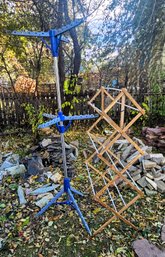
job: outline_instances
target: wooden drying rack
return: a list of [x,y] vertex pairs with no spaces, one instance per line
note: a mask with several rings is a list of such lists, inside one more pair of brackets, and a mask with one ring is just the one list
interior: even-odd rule
[[[92,141],[98,144],[99,146],[89,158],[87,158],[85,162],[87,167],[94,172],[95,172],[98,178],[93,185],[96,185],[97,182],[102,179],[106,180],[106,184],[94,195],[94,200],[98,202],[102,206],[114,214],[113,216],[96,230],[93,235],[95,236],[99,233],[106,227],[116,218],[118,218],[125,222],[128,226],[129,225],[136,230],[138,230],[138,228],[124,217],[122,214],[132,205],[140,198],[143,196],[143,192],[135,185],[126,178],[124,174],[138,159],[144,155],[144,151],[128,136],[127,132],[129,128],[133,125],[140,116],[145,114],[145,112],[130,94],[128,93],[126,88],[122,88],[117,96],[113,96],[102,86],[98,91],[92,98],[89,102],[89,104],[99,115],[99,117],[89,129],[87,132]],[[118,211],[117,211],[101,200],[101,198],[106,190],[110,187],[114,186],[114,184],[119,178],[126,183],[132,190],[136,191],[137,195],[132,199],[123,207]],[[128,142],[134,146],[138,153],[123,169],[119,171],[116,166],[120,161],[118,157],[113,152],[111,149],[115,142],[122,137],[125,138]],[[113,129],[112,134],[103,142],[100,141],[97,135],[92,132],[93,129],[97,127],[98,123],[102,121],[102,120],[106,121]],[[117,104],[121,105],[120,115],[120,119],[119,126],[108,114],[108,112]],[[124,122],[125,116],[125,107],[129,107],[133,109],[136,109],[137,113],[133,119],[132,119],[126,126]],[[95,155],[105,164],[107,165],[108,169],[104,172],[95,167],[92,163],[92,160]],[[112,163],[104,157],[105,152],[116,160]],[[101,98],[101,102],[100,104],[101,108],[98,108],[94,103],[99,95]],[[106,176],[109,169],[111,169],[115,175],[115,176],[111,179]],[[126,101],[127,97],[135,107],[133,107],[126,105]],[[109,98],[110,102],[107,107],[105,105],[105,98]]]

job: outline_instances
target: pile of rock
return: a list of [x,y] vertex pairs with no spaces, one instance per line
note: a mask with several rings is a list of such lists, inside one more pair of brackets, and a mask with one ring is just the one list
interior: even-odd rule
[[[9,175],[13,176],[21,174],[26,178],[32,175],[39,175],[44,181],[44,176],[48,174],[48,177],[53,176],[52,179],[55,183],[56,177],[55,171],[59,170],[61,174],[63,170],[63,162],[61,145],[60,136],[54,136],[47,139],[43,139],[37,146],[34,146],[29,149],[30,150],[29,155],[22,159],[20,159],[20,155],[11,153],[0,153],[0,181],[2,180],[4,175],[5,176]],[[71,177],[74,175],[74,162],[77,158],[78,154],[78,141],[75,141],[70,144],[65,143],[66,155],[68,172],[68,176]]]
[[[38,145],[34,146],[29,149],[29,154],[25,158],[21,159],[19,155],[11,152],[7,153],[0,153],[0,183],[4,184],[3,183],[3,179],[7,176],[11,176],[13,177],[18,176],[21,178],[17,190],[20,205],[26,204],[32,196],[33,197],[33,201],[37,206],[41,208],[48,203],[50,199],[52,199],[57,192],[56,189],[60,185],[56,183],[62,182],[62,175],[63,169],[62,165],[63,163],[60,136],[54,136],[42,140]],[[65,143],[66,155],[67,160],[68,176],[71,177],[74,175],[74,162],[77,158],[78,154],[78,141],[74,141],[69,144]],[[36,188],[35,181],[40,182],[39,187]],[[48,180],[49,184],[45,184]]]
[[165,148],[165,127],[163,127],[149,128],[146,127],[142,129],[142,133],[145,138],[145,139],[147,143],[147,144],[157,147]]
[[[133,179],[140,188],[145,191],[146,194],[150,196],[156,194],[158,190],[161,193],[165,193],[165,157],[160,153],[152,153],[152,147],[144,144],[139,138],[133,137],[133,141],[145,152],[144,156],[138,159],[133,165],[128,168],[127,173],[123,173],[129,180],[130,178],[129,173]],[[121,163],[116,161],[116,166],[118,169],[120,171],[132,161],[139,153],[136,148],[125,139],[118,139],[110,150],[120,159]],[[120,179],[116,182],[121,188],[126,185],[124,181]],[[96,155],[93,159],[93,163],[97,164],[100,160]],[[103,143],[106,139],[105,137],[101,137],[98,140]],[[90,142],[90,146],[93,150],[94,148]],[[109,160],[108,155],[103,156]]]
[[[44,139],[36,146],[34,146],[30,149],[33,156],[40,156],[42,160],[43,165],[46,167],[50,166],[54,168],[55,168],[59,167],[62,171],[63,169],[62,165],[63,163],[62,152],[60,136],[56,135],[58,136],[51,136],[46,139]],[[65,143],[66,156],[67,162],[68,174],[70,177],[73,176],[74,170],[74,166],[73,164],[76,160],[78,156],[78,141],[74,141],[69,144]]]
[[[165,193],[165,157],[160,153],[152,153],[152,148],[151,146],[147,146],[139,139],[134,137],[133,139],[145,153],[146,154],[142,157],[131,166],[128,170],[131,176],[138,185],[139,186],[144,190],[146,194],[150,196],[155,194],[158,192],[157,191],[161,193]],[[124,166],[125,166],[135,157],[140,153],[135,149],[133,145],[131,144],[126,140],[117,140],[114,146],[116,154],[119,156]]]

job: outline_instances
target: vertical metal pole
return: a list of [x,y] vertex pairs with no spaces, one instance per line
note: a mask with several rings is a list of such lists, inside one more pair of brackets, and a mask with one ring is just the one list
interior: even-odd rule
[[[60,82],[59,76],[58,63],[58,57],[53,57],[54,62],[53,65],[54,72],[56,79],[56,83],[57,97],[58,109],[61,113],[62,110],[61,101]],[[61,139],[62,151],[63,165],[64,173],[64,177],[67,178],[68,176],[67,171],[66,154],[65,148],[64,133],[60,133]],[[60,126],[63,126],[63,121],[60,121]]]

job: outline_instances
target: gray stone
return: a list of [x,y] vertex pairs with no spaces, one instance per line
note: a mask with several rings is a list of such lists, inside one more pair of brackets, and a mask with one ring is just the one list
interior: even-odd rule
[[42,148],[43,147],[46,147],[52,143],[52,140],[50,139],[43,139],[41,143]]
[[154,167],[159,170],[161,169],[161,166],[157,165]]
[[133,166],[131,166],[131,167],[127,169],[131,172],[135,172],[137,169],[137,167]]
[[129,143],[123,144],[123,143],[119,145],[117,149],[123,151],[127,148],[128,144]]
[[7,173],[7,175],[16,176],[14,175],[24,174],[26,171],[26,169],[24,165],[23,164],[19,164],[21,165],[18,165],[11,167],[5,169],[5,170]]
[[138,174],[132,178],[134,179],[132,180],[136,181],[140,179],[142,177],[140,176],[142,175]]
[[165,157],[164,157],[160,164],[161,166],[165,165]]
[[[80,141],[76,140],[69,143],[73,146],[74,146],[78,148],[79,146],[79,142]],[[104,140],[103,139],[103,141],[104,141]]]
[[4,239],[0,238],[0,251],[3,247]]
[[154,175],[153,177],[150,173],[147,173],[146,176],[147,177],[150,179],[154,179]]
[[17,191],[17,192],[19,199],[20,205],[23,205],[27,203],[27,200],[25,199],[24,190],[22,187],[22,186],[19,185]]
[[70,145],[65,142],[65,148],[67,149],[71,149],[71,145]]
[[147,182],[156,190],[157,190],[157,183],[147,177],[146,178]]
[[153,196],[157,194],[157,191],[147,189],[146,187],[145,189],[144,189],[147,196]]
[[150,154],[147,153],[142,157],[146,160],[150,160]]
[[47,187],[47,185],[41,186],[43,187],[38,188],[33,191],[30,192],[30,195],[38,195],[47,193],[51,191],[53,191],[60,186],[58,185],[60,184],[55,184],[49,185],[49,183]]
[[124,151],[121,157],[122,160],[125,160],[129,155],[131,151],[134,147],[131,143]]
[[132,178],[133,177],[142,173],[142,170],[139,169],[137,170],[136,171],[131,173]]
[[165,218],[164,220],[164,224],[161,231],[161,239],[163,242],[164,244],[165,242]]
[[120,145],[121,144],[128,144],[129,142],[125,139],[121,139],[117,140],[114,144]]
[[161,170],[157,170],[154,168],[152,169],[152,173],[155,179],[156,178],[157,178],[161,176]]
[[152,153],[152,146],[149,146],[146,151],[146,153]]
[[146,187],[147,185],[146,177],[145,176],[136,181],[142,188]]
[[42,198],[36,202],[35,203],[37,206],[41,208],[47,204],[54,196],[52,193],[47,193],[49,194],[45,194],[43,198]]
[[147,187],[149,190],[153,190],[153,188],[148,182]]
[[156,167],[157,165],[155,162],[147,160],[144,160],[143,164],[144,162],[144,168],[147,170],[151,169]]
[[161,164],[162,161],[163,163],[164,158],[163,154],[159,153],[157,154],[149,154],[149,159],[155,162],[159,165]]
[[68,156],[70,161],[76,161],[77,157],[72,153],[71,152]]
[[[137,166],[133,166],[132,164],[132,166],[128,168],[129,173],[130,172],[133,172],[137,170]],[[126,166],[128,164],[122,160],[121,163],[124,165],[122,166]]]
[[[139,153],[139,151],[137,151],[133,153],[127,160],[127,162],[129,162],[133,160]],[[148,148],[148,146],[145,146],[141,148],[145,153]]]
[[143,172],[145,175],[147,173],[146,168],[145,170],[144,159],[141,160],[141,161]]
[[76,146],[72,145],[71,144],[72,148],[72,150],[71,148],[73,155],[74,153],[75,157],[78,157],[79,153],[78,148]]
[[138,138],[134,137],[133,136],[133,140],[137,142],[137,144],[138,142],[140,146],[141,145],[143,147],[146,145],[142,142],[143,141]]
[[156,178],[154,178],[154,181],[161,181],[159,180],[164,181],[165,179],[165,174],[160,174],[160,176]]
[[156,181],[158,191],[162,193],[165,193],[165,183],[162,181]]
[[161,250],[154,245],[148,242],[149,241],[145,239],[142,239],[134,241],[132,245],[134,250],[138,257],[165,257],[165,250]]

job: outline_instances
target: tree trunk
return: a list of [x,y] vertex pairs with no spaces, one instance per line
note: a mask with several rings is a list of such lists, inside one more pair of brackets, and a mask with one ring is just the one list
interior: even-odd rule
[[4,67],[8,76],[11,83],[11,87],[12,87],[14,94],[15,92],[14,83],[9,70],[8,69],[5,59],[4,55],[2,54],[4,53],[1,53],[1,57],[3,64],[4,62]]
[[[81,59],[81,49],[79,44],[77,35],[76,30],[77,29],[73,28],[69,31],[72,40],[73,42],[73,50],[74,54],[73,59],[73,67],[71,67],[70,81],[69,86],[69,91],[70,89],[73,93],[74,92],[76,85],[76,79],[78,75],[80,69]],[[63,6],[64,10],[65,20],[66,24],[69,24],[71,21],[70,16],[69,18],[68,7],[68,1],[66,0],[63,1]],[[72,94],[68,94],[64,97],[66,97],[66,102],[70,102],[71,105],[71,103],[73,98],[73,94],[71,93]],[[66,115],[68,115],[70,111],[70,106],[67,105],[64,109],[65,116]],[[73,12],[73,17],[75,17],[75,15]],[[74,11],[74,8],[72,8],[72,11]]]
[[[62,102],[64,101],[64,92],[63,87],[65,79],[65,69],[64,56],[63,52],[62,47],[60,44],[59,51],[59,61],[58,59],[59,65],[59,71],[60,83],[60,87]],[[61,0],[59,0],[58,5],[58,17],[57,24],[58,28],[61,28],[63,24],[63,4]]]

